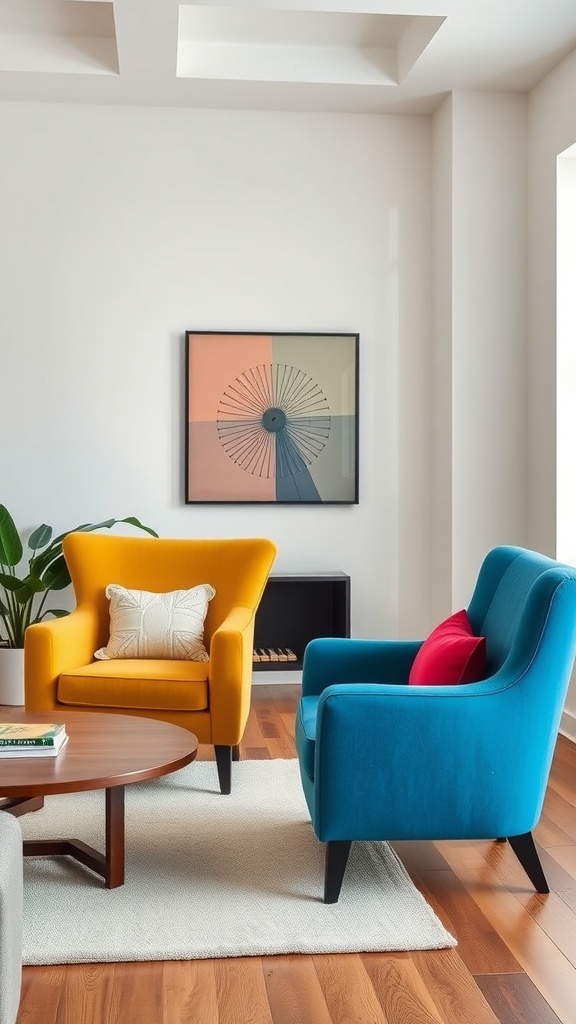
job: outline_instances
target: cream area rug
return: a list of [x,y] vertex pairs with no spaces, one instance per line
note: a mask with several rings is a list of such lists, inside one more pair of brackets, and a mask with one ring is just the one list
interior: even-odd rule
[[[25,858],[23,963],[30,965],[70,963],[193,959],[252,955],[434,949],[456,945],[410,879],[395,853],[384,843],[353,843],[338,904],[323,904],[324,847],[315,839],[301,787],[297,759],[241,762],[234,764],[232,794],[221,796],[214,762],[197,762],[165,778],[126,787],[126,883],[109,891],[97,875],[68,857]],[[19,818],[25,838],[75,837],[103,850],[104,793],[98,792],[47,797],[43,810]]]

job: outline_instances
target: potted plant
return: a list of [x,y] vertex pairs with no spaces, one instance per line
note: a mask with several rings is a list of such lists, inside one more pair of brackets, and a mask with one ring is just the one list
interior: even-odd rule
[[[33,530],[26,541],[26,549],[11,515],[6,507],[0,503],[0,647],[13,651],[23,651],[25,631],[30,624],[39,622],[47,616],[61,617],[68,614],[68,610],[46,606],[47,599],[52,592],[64,590],[71,582],[62,550],[62,543],[67,534],[72,532],[108,529],[119,523],[127,523],[156,537],[158,533],[132,516],[121,519],[111,519],[95,524],[82,524],[54,538],[51,526],[43,524]],[[4,684],[4,693],[0,680],[0,703],[23,703],[23,700],[7,699],[14,695],[14,684]],[[17,690],[22,693],[22,653],[11,658],[18,663],[16,670],[19,675]]]

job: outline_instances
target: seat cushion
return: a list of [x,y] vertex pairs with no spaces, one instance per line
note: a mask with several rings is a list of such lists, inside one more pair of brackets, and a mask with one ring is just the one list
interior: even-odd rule
[[314,779],[314,766],[316,738],[317,715],[319,699],[318,695],[303,697],[300,701],[297,715],[296,728],[296,746],[301,769],[310,779]]
[[146,710],[173,710],[192,711],[205,710],[208,706],[208,678],[209,664],[196,662],[164,660],[128,659],[114,659],[104,662],[97,662],[62,674],[59,679],[57,699],[60,703],[78,706],[139,709]]
[[436,627],[422,645],[416,655],[409,676],[409,685],[451,685],[479,681],[484,676],[486,657],[486,647],[485,638],[474,636],[466,610],[461,610],[448,618]]

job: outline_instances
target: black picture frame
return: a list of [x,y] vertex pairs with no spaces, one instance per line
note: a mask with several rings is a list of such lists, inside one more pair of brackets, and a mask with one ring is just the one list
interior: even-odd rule
[[359,334],[354,332],[222,331],[186,330],[185,337],[186,350],[185,499],[186,504],[358,504]]

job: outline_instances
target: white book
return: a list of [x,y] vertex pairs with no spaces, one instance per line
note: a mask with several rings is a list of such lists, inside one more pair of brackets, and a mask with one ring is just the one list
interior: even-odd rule
[[49,746],[33,747],[29,746],[25,747],[4,747],[0,748],[0,760],[11,758],[26,758],[31,759],[43,757],[56,757],[68,741],[68,735],[64,734],[61,741],[53,746]]
[[45,724],[35,723],[0,723],[0,747],[40,746],[44,745],[53,746],[56,742],[65,732],[65,725],[61,723],[49,723]]

